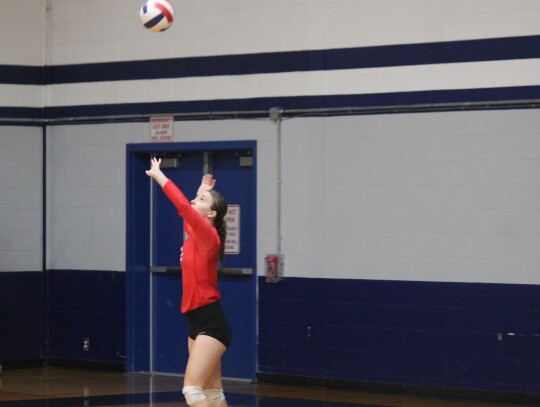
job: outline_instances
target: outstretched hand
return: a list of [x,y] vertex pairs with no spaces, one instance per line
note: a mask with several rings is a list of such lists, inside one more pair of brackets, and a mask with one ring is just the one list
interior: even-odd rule
[[151,177],[162,187],[164,186],[168,179],[163,173],[160,168],[161,160],[162,159],[158,159],[154,156],[151,160],[151,168],[148,170],[146,170],[146,174]]
[[161,158],[159,159],[158,159],[155,157],[154,156],[151,160],[151,168],[148,170],[146,170],[146,174],[149,176],[154,178],[160,171],[161,173],[160,166],[161,162]]
[[202,177],[201,186],[198,188],[197,195],[200,195],[202,192],[211,190],[215,187],[216,183],[216,179],[213,178],[213,175],[209,174],[207,174]]

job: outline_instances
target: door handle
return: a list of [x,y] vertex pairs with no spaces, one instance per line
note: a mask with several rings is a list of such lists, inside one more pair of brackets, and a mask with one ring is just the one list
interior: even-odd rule
[[253,275],[253,269],[251,268],[224,268],[226,269],[219,270],[218,274],[223,275]]
[[[253,268],[226,268],[222,270],[219,270],[218,274],[221,275],[242,276],[246,276],[253,275]],[[183,273],[181,267],[177,266],[150,266],[150,272],[153,273],[179,274]]]

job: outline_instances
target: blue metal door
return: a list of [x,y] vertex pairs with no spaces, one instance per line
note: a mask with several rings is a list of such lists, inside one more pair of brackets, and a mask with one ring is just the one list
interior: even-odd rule
[[[237,149],[224,143],[210,152],[194,143],[190,150],[183,150],[176,153],[168,152],[168,161],[176,164],[176,168],[163,168],[164,172],[184,193],[189,200],[195,195],[209,157],[211,170],[217,180],[216,189],[228,200],[230,213],[227,249],[229,253],[225,257],[225,272],[219,276],[219,289],[222,295],[222,303],[233,332],[232,342],[223,359],[222,369],[224,377],[254,379],[256,370],[256,215],[256,198],[254,149]],[[152,270],[152,337],[152,372],[183,374],[187,361],[187,324],[180,310],[182,287],[179,265],[179,252],[184,239],[183,222],[176,209],[163,193],[157,184],[153,182],[152,201]]]

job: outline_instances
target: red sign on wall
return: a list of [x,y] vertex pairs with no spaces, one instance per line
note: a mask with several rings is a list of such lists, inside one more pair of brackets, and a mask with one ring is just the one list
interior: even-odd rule
[[173,116],[161,116],[157,117],[150,117],[150,142],[173,142]]

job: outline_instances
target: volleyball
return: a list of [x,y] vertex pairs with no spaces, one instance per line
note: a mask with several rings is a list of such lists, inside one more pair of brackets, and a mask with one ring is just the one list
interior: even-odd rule
[[140,9],[140,16],[142,24],[149,30],[155,32],[159,32],[167,30],[172,25],[174,18],[174,10],[172,4],[167,0],[147,0],[142,5]]

